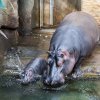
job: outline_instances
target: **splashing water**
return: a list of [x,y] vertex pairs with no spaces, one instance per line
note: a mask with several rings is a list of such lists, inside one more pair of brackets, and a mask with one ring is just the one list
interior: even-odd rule
[[8,50],[4,58],[3,67],[4,65],[5,74],[9,69],[9,72],[13,73],[14,71],[19,73],[20,74],[21,73],[23,64],[22,63],[19,56],[19,51],[17,49],[13,48],[9,49],[11,50]]

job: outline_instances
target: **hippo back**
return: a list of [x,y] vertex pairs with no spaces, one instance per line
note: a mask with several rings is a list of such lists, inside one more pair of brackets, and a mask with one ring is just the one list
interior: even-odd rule
[[59,49],[58,47],[67,49],[74,48],[78,50],[78,51],[82,53],[81,54],[82,56],[86,56],[91,51],[99,40],[99,29],[95,20],[92,16],[84,12],[77,11],[79,12],[73,12],[65,17],[58,27],[53,35],[52,40],[51,38],[50,49]]

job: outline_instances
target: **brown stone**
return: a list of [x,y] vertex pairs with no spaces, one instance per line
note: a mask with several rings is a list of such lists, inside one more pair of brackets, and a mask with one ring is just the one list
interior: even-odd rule
[[1,25],[5,26],[9,26],[10,28],[14,28],[18,27],[18,9],[17,0],[4,0],[4,1],[6,5],[6,8],[8,9],[2,10],[1,10],[3,18],[3,21]]
[[32,23],[31,25],[32,21],[32,11],[34,4],[34,0],[18,0],[18,7],[19,21],[19,34],[22,35],[30,35],[30,34],[32,30]]
[[93,16],[97,21],[98,24],[100,24],[100,0],[82,0],[82,11],[86,12]]

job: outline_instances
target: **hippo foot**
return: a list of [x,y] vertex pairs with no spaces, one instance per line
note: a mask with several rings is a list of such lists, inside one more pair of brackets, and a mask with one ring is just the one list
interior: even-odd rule
[[83,72],[82,71],[79,67],[72,75],[73,78],[78,78],[83,76]]

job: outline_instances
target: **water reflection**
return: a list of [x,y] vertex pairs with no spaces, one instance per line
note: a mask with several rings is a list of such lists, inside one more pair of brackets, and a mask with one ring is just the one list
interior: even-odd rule
[[[57,91],[56,89],[55,91],[45,90],[43,89],[41,83],[37,84],[29,85],[31,86],[26,86],[24,87],[17,83],[16,82],[14,78],[11,78],[7,76],[8,77],[1,77],[0,80],[0,100],[100,100],[100,81],[72,81],[67,84],[66,83],[66,88],[64,88],[60,90]],[[46,51],[48,50],[49,44],[49,43],[51,36],[43,36],[40,34],[39,34],[41,38],[36,37],[30,37],[29,40],[35,40],[33,41],[35,42],[31,42],[29,41],[29,44],[32,43],[33,48],[29,47],[18,47],[22,52],[20,58],[22,62],[26,64],[26,62],[27,62],[34,57],[42,56],[45,57],[46,55]],[[91,60],[96,62],[95,63],[99,65],[99,56],[100,46],[98,49],[97,47],[96,53],[94,53],[96,56],[91,57],[96,60]],[[19,42],[23,44],[26,42],[22,40],[23,41]],[[97,62],[98,60],[98,64]]]
[[43,90],[41,86],[42,86],[41,83],[39,83],[27,86],[21,86],[20,84],[16,84],[16,82],[14,82],[10,85],[8,87],[5,79],[5,84],[3,81],[3,86],[1,83],[0,88],[0,99],[3,100],[100,100],[100,81],[72,81],[66,85],[66,88],[59,90],[52,91],[48,90]]

